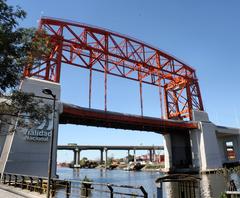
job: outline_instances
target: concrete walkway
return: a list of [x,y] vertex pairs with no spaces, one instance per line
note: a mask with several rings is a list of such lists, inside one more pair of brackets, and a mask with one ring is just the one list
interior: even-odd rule
[[9,192],[4,190],[0,189],[0,196],[6,198],[22,198],[22,196]]
[[0,184],[0,198],[4,197],[5,198],[44,198],[47,196],[45,195],[40,195],[39,193],[35,192],[31,192],[27,190],[23,190],[19,188],[15,188],[11,186]]

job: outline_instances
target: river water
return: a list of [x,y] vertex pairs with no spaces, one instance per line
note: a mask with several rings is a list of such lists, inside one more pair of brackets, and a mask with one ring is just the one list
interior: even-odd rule
[[[149,197],[152,198],[157,197],[157,188],[155,184],[155,180],[164,175],[159,172],[132,171],[115,170],[93,169],[78,169],[62,168],[58,168],[58,174],[61,179],[67,179],[82,180],[86,176],[91,179],[96,183],[109,183],[125,185],[139,186],[142,185],[148,193]],[[199,183],[199,192],[197,197],[210,198],[218,198],[222,192],[223,192],[227,189],[228,183],[230,179],[234,179],[236,185],[239,191],[240,187],[240,176],[236,174],[232,174],[224,177],[222,174],[210,174],[206,175],[196,175],[202,178]],[[170,197],[174,198],[178,196],[176,196],[176,188],[175,190],[172,184],[166,183],[163,188],[163,193],[166,198]]]

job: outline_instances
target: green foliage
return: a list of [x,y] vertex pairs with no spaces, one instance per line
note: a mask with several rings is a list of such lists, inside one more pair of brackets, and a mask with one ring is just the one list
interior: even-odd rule
[[[219,169],[216,173],[223,176],[225,183],[225,184],[229,186],[229,182],[231,177],[231,174],[235,174],[239,175],[240,173],[240,167],[239,165],[234,167],[228,168],[224,167],[224,168]],[[222,192],[221,197],[224,197],[222,198],[226,197],[225,193],[223,193]]]
[[223,176],[227,178],[233,173],[240,174],[240,166],[234,166],[236,167],[228,168],[225,167],[218,170],[217,169],[217,174],[223,175]]
[[36,99],[33,94],[27,94],[16,91],[17,86],[18,86],[23,75],[24,66],[38,64],[44,56],[48,56],[51,51],[50,40],[43,31],[38,31],[33,28],[18,28],[19,24],[19,21],[23,20],[26,16],[26,12],[19,7],[14,7],[7,4],[5,0],[0,0],[0,101],[0,119],[1,123],[6,122],[11,125],[10,118],[5,116],[15,116],[19,118],[19,123],[26,124],[26,117],[28,122],[34,123],[35,125],[47,118],[51,109],[48,105],[41,105],[41,101]]
[[86,162],[89,160],[85,157],[83,157],[80,161],[80,163],[79,163],[81,167],[85,167],[86,166]]
[[114,159],[113,157],[108,157],[107,160],[107,166],[111,165]]
[[227,197],[226,193],[222,192],[219,197],[220,198],[227,198]]
[[18,7],[15,9],[11,6],[7,5],[5,0],[0,0],[0,91],[5,91],[6,88],[12,87],[16,85],[16,81],[20,78],[20,74],[22,70],[22,64],[20,63],[22,52],[22,47],[21,43],[22,37],[21,31],[15,29],[18,24],[18,20],[25,18],[26,13]]
[[18,127],[25,127],[32,128],[36,127],[41,124],[44,120],[48,120],[49,116],[52,112],[52,107],[44,103],[41,99],[37,99],[33,94],[28,94],[14,91],[11,96],[1,98],[0,107],[0,116],[1,126],[4,125],[15,125],[16,119],[18,119]]
[[80,161],[79,163],[81,168],[94,168],[98,166],[98,163],[97,162],[88,160],[86,157],[83,157]]
[[134,161],[134,155],[130,155],[126,157],[129,162],[132,161]]
[[85,182],[93,182],[93,180],[91,179],[86,176],[85,176],[82,181]]
[[12,95],[11,96],[11,106],[10,108],[13,113],[22,112],[32,112],[28,114],[28,115],[30,119],[35,119],[37,118],[41,120],[45,118],[45,114],[46,114],[44,111],[50,112],[51,110],[51,109],[48,105],[44,104],[44,108],[39,108],[39,105],[42,101],[38,99],[35,98],[33,94],[28,94],[14,91]]
[[24,67],[28,64],[37,64],[41,60],[43,56],[49,54],[51,50],[49,39],[42,31],[38,31],[33,28],[17,28],[19,24],[19,21],[23,20],[26,16],[26,12],[19,7],[13,8],[15,7],[7,5],[5,0],[0,0],[0,94],[3,94],[7,89],[11,89],[16,87],[19,83],[23,73]]

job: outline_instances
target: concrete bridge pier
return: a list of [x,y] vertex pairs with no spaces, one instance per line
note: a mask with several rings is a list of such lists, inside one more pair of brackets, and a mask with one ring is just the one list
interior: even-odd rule
[[153,150],[150,149],[149,152],[149,158],[151,159],[149,159],[151,163],[153,160]]
[[164,135],[165,161],[165,171],[170,172],[184,171],[188,171],[205,172],[211,170],[215,170],[221,168],[226,164],[239,164],[240,158],[240,129],[218,126],[211,122],[208,117],[208,113],[201,111],[193,111],[193,120],[198,122],[199,128],[188,131],[178,131],[169,133]]
[[136,149],[132,150],[134,151],[133,157],[134,159],[133,160],[135,164],[136,162]]
[[130,161],[129,158],[130,160],[130,150],[128,150],[127,155],[128,156],[127,160],[128,158],[127,163],[131,162]]
[[190,138],[189,131],[175,131],[177,132],[172,132],[169,134],[165,134],[164,137],[165,142],[164,140],[165,164],[165,171],[168,172],[180,172],[189,170],[192,166],[192,158],[191,153]]
[[165,172],[170,172],[172,168],[172,154],[171,139],[170,134],[165,134],[164,137],[164,152],[165,168]]
[[103,149],[100,149],[100,163],[102,166],[103,162]]
[[74,150],[74,160],[73,164],[74,162],[73,167],[76,168],[80,168],[80,163],[79,165],[80,158],[80,154],[81,150],[77,148]]
[[106,148],[104,148],[105,154],[105,169],[107,169],[107,165],[108,155],[108,149]]
[[208,115],[206,112],[194,111],[193,114],[193,118],[195,121],[199,121],[199,129],[191,130],[190,133],[192,152],[192,158],[193,167],[197,169],[202,172],[212,169],[215,169],[222,168],[221,152],[220,151],[219,143],[216,132],[217,127],[209,120]]
[[155,158],[156,152],[155,154],[155,149],[151,150],[153,151],[153,161],[155,162],[156,159]]

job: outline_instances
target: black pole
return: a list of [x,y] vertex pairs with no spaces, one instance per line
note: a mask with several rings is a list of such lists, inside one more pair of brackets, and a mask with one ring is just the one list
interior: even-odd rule
[[50,198],[50,184],[52,173],[52,164],[53,148],[54,139],[55,123],[55,107],[56,99],[56,95],[52,94],[50,94],[53,98],[54,99],[53,102],[53,121],[52,134],[50,138],[51,142],[50,140],[50,150],[49,154],[48,167],[48,176],[47,191],[47,198]]

